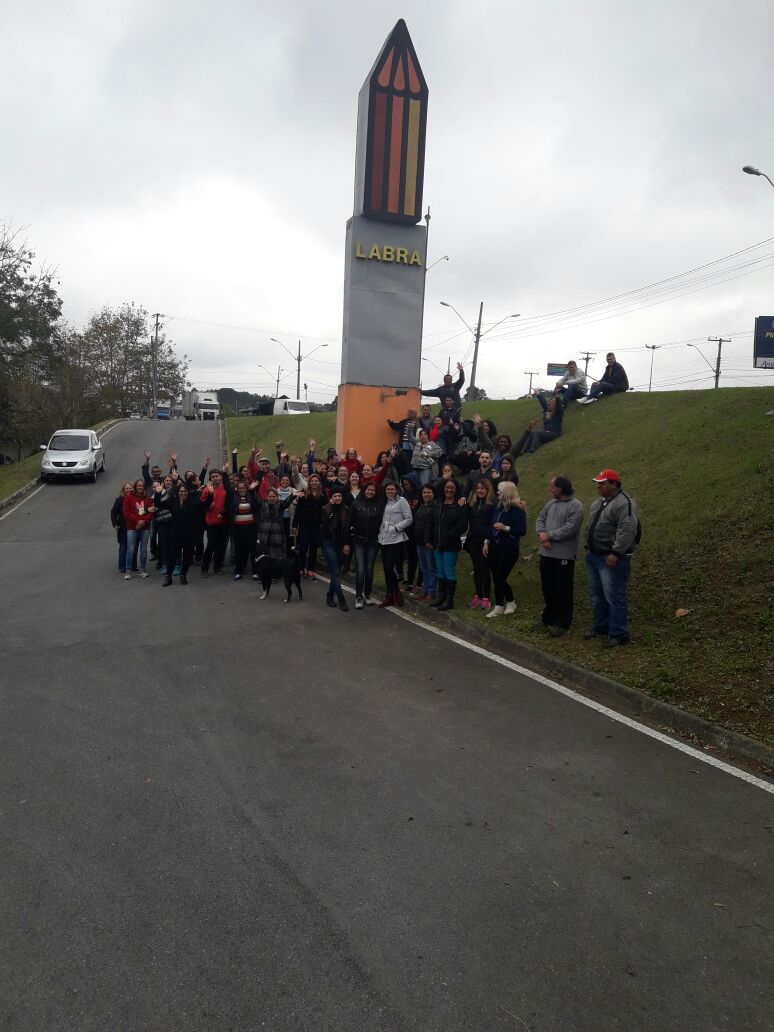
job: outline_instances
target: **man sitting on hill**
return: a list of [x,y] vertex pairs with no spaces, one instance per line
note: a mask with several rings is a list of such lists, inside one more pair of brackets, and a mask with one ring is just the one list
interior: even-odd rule
[[602,377],[599,381],[594,381],[587,397],[578,399],[578,403],[583,404],[594,403],[600,396],[629,391],[629,383],[625,370],[616,360],[615,354],[611,352],[606,355],[607,365]]
[[570,360],[567,364],[567,372],[557,381],[555,392],[565,406],[573,399],[579,399],[586,396],[587,390],[587,375],[579,370],[576,361]]

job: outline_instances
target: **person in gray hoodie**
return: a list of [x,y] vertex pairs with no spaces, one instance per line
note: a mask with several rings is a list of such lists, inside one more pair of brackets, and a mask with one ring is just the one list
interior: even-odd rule
[[542,509],[536,521],[536,530],[539,542],[541,584],[545,603],[540,622],[540,626],[547,627],[551,636],[558,637],[566,634],[572,622],[574,598],[574,570],[583,515],[583,505],[575,496],[570,479],[562,475],[552,477],[549,483],[549,489],[552,499]]

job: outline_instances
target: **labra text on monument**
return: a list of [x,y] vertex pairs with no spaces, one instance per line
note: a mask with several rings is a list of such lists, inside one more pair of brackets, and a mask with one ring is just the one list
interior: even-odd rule
[[383,262],[388,262],[404,264],[412,266],[422,266],[421,253],[417,250],[410,251],[407,248],[376,244],[368,245],[363,245],[360,241],[356,241],[355,250],[355,257],[364,260],[377,260]]

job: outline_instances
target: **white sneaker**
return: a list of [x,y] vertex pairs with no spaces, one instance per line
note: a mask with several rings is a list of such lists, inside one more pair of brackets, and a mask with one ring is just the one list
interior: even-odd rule
[[588,404],[593,403],[599,399],[595,396],[590,396],[585,399],[585,403]]
[[588,402],[589,398],[587,397],[581,397],[576,399],[577,403],[585,405]]
[[130,580],[131,578],[131,573],[127,573],[129,572],[125,573],[124,578],[126,580]]
[[504,615],[513,615],[516,611],[516,605],[515,601],[507,602],[504,608]]
[[139,573],[139,577],[142,578],[146,578],[148,577],[148,573],[144,570],[140,570]]
[[377,600],[370,596],[369,596],[365,598],[365,605],[368,606],[372,606],[377,604]]
[[490,619],[504,615],[505,610],[503,606],[495,605],[491,610],[491,611],[486,614],[486,618]]
[[361,596],[357,596],[355,603],[355,609],[358,610],[364,608],[364,598]]

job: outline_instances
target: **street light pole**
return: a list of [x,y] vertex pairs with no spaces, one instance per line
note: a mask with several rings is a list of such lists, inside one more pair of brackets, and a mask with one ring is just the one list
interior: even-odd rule
[[719,388],[719,383],[721,363],[721,356],[722,344],[725,342],[730,343],[732,338],[724,338],[720,337],[712,337],[708,338],[708,342],[717,342],[718,346],[717,356],[715,370],[715,389]]
[[442,306],[451,308],[463,323],[474,335],[474,348],[470,381],[468,390],[472,393],[475,385],[479,345],[481,338],[508,319],[514,319],[520,317],[519,313],[511,314],[505,316],[482,333],[483,300],[480,302],[479,315],[476,329],[474,330],[461,315],[454,306],[447,302],[441,301]]
[[317,350],[329,346],[326,342],[312,349],[306,356],[302,356],[301,351],[301,340],[298,341],[298,350],[296,355],[292,352],[279,340],[275,338],[270,338],[271,341],[280,345],[293,359],[297,364],[297,381],[296,400],[300,400],[301,372],[301,360],[307,358]]
[[483,301],[481,301],[479,311],[478,321],[475,333],[474,348],[473,355],[469,388],[472,398],[475,387],[479,345],[481,337],[481,330],[483,310]]
[[662,347],[661,345],[644,345],[647,349],[651,350],[651,363],[649,385],[649,393],[651,392],[652,388],[653,364],[655,351]]
[[774,181],[763,171],[753,166],[747,165],[743,167],[742,171],[748,174],[764,177],[774,189]]

